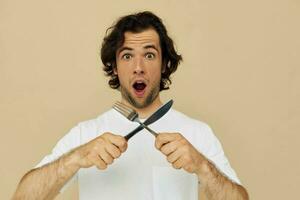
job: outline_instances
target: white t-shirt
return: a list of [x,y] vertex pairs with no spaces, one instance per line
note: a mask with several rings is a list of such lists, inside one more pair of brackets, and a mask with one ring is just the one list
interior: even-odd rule
[[[198,199],[198,181],[196,175],[188,173],[182,169],[178,170],[174,169],[163,154],[154,147],[155,139],[148,131],[142,130],[129,140],[127,150],[105,170],[99,170],[95,167],[80,169],[72,180],[78,179],[79,187],[79,195],[81,200],[142,200],[194,200]],[[213,133],[209,126],[202,122],[192,119],[173,109],[171,109],[167,114],[157,121],[149,126],[152,129],[157,132],[179,132],[196,148],[210,160],[215,164],[217,168],[233,181],[240,184],[240,182],[225,156],[220,143]],[[124,136],[138,126],[137,122],[132,122],[128,120],[122,115],[111,109],[95,119],[80,123],[75,127],[57,143],[51,154],[45,157],[36,167],[39,167],[55,160],[72,149],[93,139],[105,132],[109,132]]]

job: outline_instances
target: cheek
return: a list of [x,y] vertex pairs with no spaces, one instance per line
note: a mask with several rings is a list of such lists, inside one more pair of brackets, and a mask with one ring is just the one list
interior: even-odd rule
[[120,84],[124,85],[123,86],[127,84],[128,84],[129,79],[127,78],[131,76],[129,76],[129,72],[128,70],[124,70],[124,68],[120,68],[122,67],[118,68],[117,74],[119,79]]
[[122,73],[118,73],[119,82],[120,82],[123,86],[125,82],[124,75]]
[[156,63],[155,63],[149,66],[148,69],[148,73],[152,75],[150,76],[154,79],[160,78],[161,76],[162,69],[161,64],[162,63],[158,62]]
[[151,73],[152,75],[151,74],[152,80],[157,80],[158,82],[161,78],[161,70],[159,69],[160,70],[156,70]]

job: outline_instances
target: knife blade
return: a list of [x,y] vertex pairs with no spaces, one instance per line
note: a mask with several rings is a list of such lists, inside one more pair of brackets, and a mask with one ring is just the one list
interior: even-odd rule
[[[172,99],[163,105],[158,109],[148,118],[142,123],[147,126],[157,121],[158,120],[168,112],[172,106],[173,102],[173,100]],[[144,129],[143,125],[140,125],[124,137],[128,141],[130,138],[143,129]]]

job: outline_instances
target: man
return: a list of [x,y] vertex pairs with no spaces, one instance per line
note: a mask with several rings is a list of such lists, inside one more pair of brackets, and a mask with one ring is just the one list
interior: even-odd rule
[[[221,199],[232,200],[248,199],[247,192],[241,185],[225,156],[221,146],[209,127],[205,124],[190,118],[172,109],[167,114],[150,127],[160,133],[156,138],[144,129],[128,141],[123,137],[138,125],[129,121],[114,110],[109,110],[95,119],[80,123],[58,142],[51,154],[47,156],[32,170],[23,177],[18,187],[13,199],[52,199],[63,189],[67,182],[78,178],[80,199],[90,200],[97,199],[125,199],[130,200],[139,199],[172,199],[193,200],[198,199],[198,191],[200,186],[211,200]],[[176,53],[173,43],[160,19],[151,12],[142,12],[120,18],[104,39],[101,52],[101,57],[106,75],[110,77],[109,84],[112,88],[121,90],[121,102],[137,110],[141,119],[145,119],[162,105],[159,94],[163,90],[168,89],[170,82],[170,76],[176,69],[182,58]]]

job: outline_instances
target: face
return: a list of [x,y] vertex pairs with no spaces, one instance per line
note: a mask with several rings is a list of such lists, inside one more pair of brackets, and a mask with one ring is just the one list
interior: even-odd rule
[[152,29],[148,29],[144,31],[139,33],[125,32],[124,36],[125,36],[124,44],[117,50],[116,55],[116,61],[117,67],[114,71],[115,74],[117,74],[120,82],[120,89],[122,96],[122,98],[132,105],[137,108],[144,108],[151,104],[154,100],[158,97],[160,89],[161,72],[162,66],[162,55],[160,46],[159,37],[156,31]]

